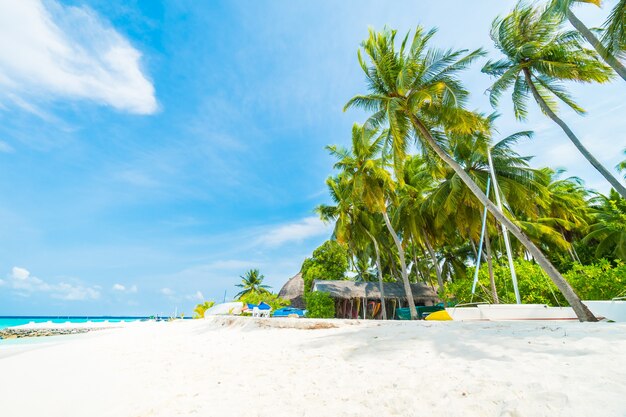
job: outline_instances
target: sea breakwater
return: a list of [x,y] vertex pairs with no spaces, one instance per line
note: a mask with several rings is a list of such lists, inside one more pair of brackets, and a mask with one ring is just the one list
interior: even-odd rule
[[7,328],[0,330],[0,339],[11,339],[29,337],[40,337],[75,334],[85,333],[96,330],[102,330],[102,328],[41,328],[37,329],[27,328]]

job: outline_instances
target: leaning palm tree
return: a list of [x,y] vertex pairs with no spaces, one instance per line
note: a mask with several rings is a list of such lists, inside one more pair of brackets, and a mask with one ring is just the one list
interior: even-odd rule
[[394,196],[395,186],[382,158],[378,157],[382,149],[385,135],[378,135],[377,129],[366,126],[361,126],[354,124],[352,132],[352,145],[350,150],[333,146],[326,147],[337,160],[334,167],[344,173],[350,181],[354,200],[361,202],[368,211],[382,215],[386,226],[393,239],[399,255],[400,271],[412,320],[417,318],[417,313],[408,276],[404,249],[401,241],[389,218],[388,211],[388,201]]
[[260,274],[259,269],[249,269],[244,275],[240,277],[242,281],[240,284],[236,284],[237,287],[242,288],[242,291],[241,291],[235,295],[235,299],[239,299],[243,296],[251,293],[254,294],[265,294],[269,293],[270,286],[263,284],[264,275]]
[[507,16],[494,20],[491,35],[496,47],[506,56],[500,60],[487,62],[482,71],[499,79],[489,88],[491,105],[497,106],[499,98],[509,87],[513,87],[513,101],[515,116],[522,121],[527,115],[527,100],[530,93],[543,112],[562,128],[572,142],[583,155],[607,180],[622,196],[626,197],[626,188],[585,147],[564,121],[557,116],[557,99],[562,101],[579,114],[584,114],[584,110],[574,102],[559,82],[561,80],[569,80],[586,83],[608,81],[611,76],[610,68],[600,62],[593,51],[583,48],[579,41],[577,33],[561,31],[561,21],[553,14],[520,4]]
[[[608,34],[606,38],[609,45],[614,45],[610,47],[605,46],[583,22],[579,20],[572,10],[572,6],[577,3],[584,3],[593,4],[599,7],[601,6],[601,0],[553,0],[551,6],[552,10],[567,18],[572,25],[594,48],[606,63],[611,66],[616,73],[626,81],[626,68],[615,56],[616,45],[620,45],[619,39],[624,37],[623,20],[620,23],[619,13],[626,15],[624,9],[626,6],[626,0],[622,0],[621,9],[619,3],[612,12],[613,20],[616,22],[607,26],[613,29],[606,33],[613,33],[616,40],[610,39]],[[624,20],[624,15],[620,18]]]
[[478,199],[528,250],[550,277],[568,301],[581,321],[595,320],[594,316],[582,303],[574,291],[539,248],[506,216],[493,204],[460,165],[445,152],[439,143],[445,140],[445,134],[468,134],[488,128],[488,123],[481,116],[463,109],[468,93],[457,77],[458,73],[484,54],[481,49],[472,52],[462,51],[428,49],[428,43],[436,31],[425,32],[418,26],[410,44],[406,35],[398,52],[395,48],[395,31],[375,32],[371,30],[368,38],[362,44],[363,51],[368,55],[370,64],[366,63],[359,50],[359,62],[366,76],[369,94],[355,96],[346,105],[344,110],[353,107],[360,107],[373,113],[368,120],[368,125],[377,126],[387,123],[389,127],[389,137],[393,150],[394,168],[400,183],[403,179],[401,174],[410,139],[415,138],[428,157],[435,153],[446,164],[452,168],[462,181]]

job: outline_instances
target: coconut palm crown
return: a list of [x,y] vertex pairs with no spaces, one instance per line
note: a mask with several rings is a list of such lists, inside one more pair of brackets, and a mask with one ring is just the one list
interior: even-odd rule
[[490,60],[483,66],[482,72],[498,78],[489,90],[491,104],[496,107],[499,99],[506,90],[513,86],[512,96],[515,116],[522,121],[527,115],[527,102],[533,86],[552,112],[558,112],[558,101],[563,102],[579,114],[584,114],[585,110],[576,103],[561,84],[561,79],[585,83],[609,81],[612,74],[610,69],[599,60],[595,52],[583,47],[580,35],[574,31],[562,31],[562,20],[555,14],[518,3],[514,10],[505,17],[495,19],[492,25],[491,36],[497,49],[501,51],[505,58],[496,61]]
[[626,198],[626,187],[593,155],[589,151],[564,121],[557,116],[559,100],[581,115],[585,112],[571,97],[561,84],[561,80],[587,83],[608,81],[613,75],[611,68],[602,63],[594,51],[583,47],[579,32],[562,30],[562,20],[548,8],[543,10],[519,3],[515,9],[505,17],[495,19],[490,34],[496,46],[505,57],[499,60],[487,62],[482,71],[497,78],[489,90],[491,103],[495,108],[501,95],[511,87],[515,116],[519,119],[525,119],[527,115],[527,101],[529,96],[533,97],[544,114],[553,120],[564,132],[570,140],[590,163],[622,196]]
[[263,284],[264,275],[260,274],[259,269],[249,269],[244,275],[240,277],[242,281],[240,284],[235,285],[243,289],[234,297],[238,299],[247,294],[252,293],[260,294],[269,293],[270,286]]
[[396,175],[402,184],[402,171],[409,144],[407,140],[413,127],[415,137],[419,146],[424,138],[421,130],[415,128],[412,117],[416,117],[421,125],[430,130],[439,129],[461,133],[469,133],[484,127],[479,116],[463,109],[469,94],[457,76],[459,72],[465,69],[478,58],[484,55],[482,48],[469,52],[465,50],[441,50],[427,47],[429,42],[436,32],[436,28],[426,32],[422,27],[417,27],[410,43],[408,33],[397,51],[395,41],[396,31],[385,30],[378,33],[370,29],[368,38],[361,44],[363,52],[369,57],[372,65],[366,63],[359,49],[358,54],[359,63],[366,76],[369,94],[355,96],[345,105],[344,111],[352,107],[358,107],[374,113],[367,122],[377,127],[388,121],[388,142],[391,146]]

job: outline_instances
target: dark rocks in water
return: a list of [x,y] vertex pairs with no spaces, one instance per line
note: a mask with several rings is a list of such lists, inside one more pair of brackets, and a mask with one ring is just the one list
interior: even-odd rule
[[35,329],[9,328],[0,330],[0,339],[9,339],[29,337],[40,337],[62,335],[85,333],[95,330],[102,330],[98,328],[57,328]]

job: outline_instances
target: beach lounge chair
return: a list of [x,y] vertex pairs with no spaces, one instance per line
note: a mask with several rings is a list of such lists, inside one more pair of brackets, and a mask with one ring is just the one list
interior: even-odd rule
[[260,317],[269,318],[272,310],[271,306],[263,302],[262,301],[259,305],[254,307],[252,311],[252,317]]

